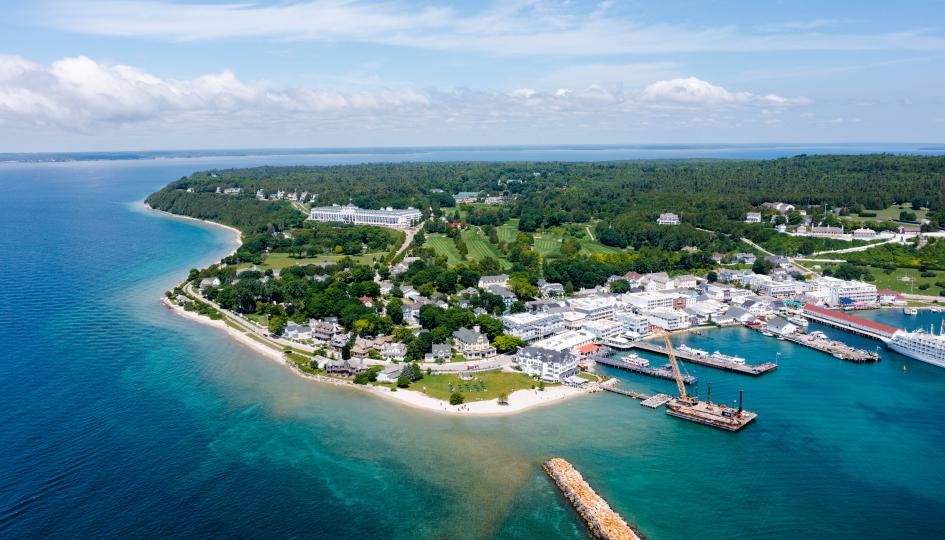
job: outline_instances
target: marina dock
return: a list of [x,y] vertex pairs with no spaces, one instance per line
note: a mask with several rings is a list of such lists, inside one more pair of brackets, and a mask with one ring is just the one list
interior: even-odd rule
[[[717,359],[707,356],[699,356],[678,350],[674,346],[674,353],[678,359],[689,363],[741,374],[752,376],[759,376],[776,370],[778,366],[776,363],[770,362],[755,365],[743,364],[738,364]],[[665,347],[645,341],[636,341],[631,343],[631,348],[637,349],[657,354],[667,355]]]
[[858,317],[842,311],[824,308],[811,304],[806,304],[801,315],[807,319],[812,321],[859,335],[884,342],[892,337],[898,329],[895,327]]
[[551,458],[543,464],[543,469],[558,487],[561,492],[571,503],[587,524],[591,537],[604,540],[641,540],[640,536],[615,512],[603,498],[599,496],[583,478],[581,474],[566,460],[559,458]]
[[[877,362],[881,360],[878,353],[852,347],[839,341],[833,340],[826,338],[819,338],[807,333],[796,333],[781,336],[787,341],[825,353],[840,359],[856,363],[866,363]],[[761,332],[765,328],[763,324],[757,324],[753,325],[746,325],[746,327]]]
[[[658,368],[641,366],[622,361],[620,358],[604,357],[596,357],[595,362],[599,364],[653,377],[668,380],[674,380],[674,375],[672,371],[669,367],[662,367]],[[685,384],[690,385],[697,382],[697,378],[691,375],[684,375],[682,378]]]

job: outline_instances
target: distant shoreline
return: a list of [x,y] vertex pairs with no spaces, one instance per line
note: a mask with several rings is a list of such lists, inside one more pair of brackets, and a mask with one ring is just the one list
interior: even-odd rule
[[[287,361],[283,354],[272,349],[234,329],[221,320],[214,320],[202,315],[184,310],[181,306],[171,303],[166,297],[162,297],[162,303],[184,318],[222,330],[232,339],[259,354],[282,365],[301,378],[318,383],[330,384],[366,392],[412,408],[443,414],[458,416],[502,416],[515,414],[539,407],[562,402],[576,396],[587,395],[590,391],[564,386],[549,387],[542,390],[518,390],[508,396],[509,405],[499,405],[497,399],[471,402],[456,406],[409,389],[399,389],[395,392],[386,387],[369,385],[357,385],[350,381],[305,373]],[[236,247],[227,256],[236,252],[242,244],[242,233],[238,229],[216,222],[183,216],[152,208],[147,203],[141,202],[145,209],[170,218],[189,220],[224,228],[236,235]]]

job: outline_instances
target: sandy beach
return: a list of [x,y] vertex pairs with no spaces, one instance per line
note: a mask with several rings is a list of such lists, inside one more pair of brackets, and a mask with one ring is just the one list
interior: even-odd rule
[[518,390],[508,396],[509,405],[500,405],[497,399],[467,403],[454,406],[445,401],[435,399],[420,392],[404,389],[393,391],[387,387],[368,385],[357,385],[350,381],[303,372],[285,358],[283,354],[271,348],[227,325],[221,320],[217,320],[186,310],[163,297],[162,302],[180,316],[222,330],[239,343],[289,369],[298,376],[314,382],[332,384],[382,397],[406,406],[442,414],[461,416],[496,416],[513,414],[539,407],[563,402],[574,397],[594,393],[590,391],[566,386],[555,386],[547,387],[543,390]]

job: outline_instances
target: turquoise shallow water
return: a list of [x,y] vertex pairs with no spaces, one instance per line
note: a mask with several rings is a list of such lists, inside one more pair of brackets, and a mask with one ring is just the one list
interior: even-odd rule
[[[133,203],[173,178],[210,166],[255,164],[251,157],[224,161],[210,159],[0,165],[0,255],[2,262],[0,325],[0,537],[219,537],[583,538],[585,529],[540,471],[540,460],[556,454],[571,460],[616,509],[654,538],[823,538],[939,536],[945,529],[945,469],[941,459],[945,436],[945,371],[886,352],[880,364],[858,366],[740,329],[707,332],[678,340],[763,361],[782,353],[779,371],[756,379],[690,366],[702,384],[711,379],[715,400],[732,399],[744,388],[747,407],[760,413],[757,424],[735,435],[684,423],[617,395],[597,395],[511,417],[466,419],[446,418],[405,408],[363,394],[302,381],[210,328],[173,316],[158,303],[159,294],[192,267],[213,260],[231,248],[231,237],[218,229],[146,213]],[[892,311],[867,314],[909,328],[941,320],[941,313],[908,317]],[[644,391],[672,389],[672,383],[620,373],[623,385]],[[874,342],[825,329],[859,346],[876,347]],[[269,158],[265,162],[299,162],[301,158]]]

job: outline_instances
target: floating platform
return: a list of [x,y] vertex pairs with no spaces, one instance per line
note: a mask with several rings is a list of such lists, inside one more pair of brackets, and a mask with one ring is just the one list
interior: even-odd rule
[[[674,346],[674,353],[677,359],[689,363],[736,373],[752,376],[758,376],[775,371],[778,367],[777,363],[770,362],[752,365],[748,364],[739,364],[717,359],[710,356],[699,356],[692,354],[677,350]],[[644,341],[631,342],[630,348],[634,348],[657,354],[666,355],[665,347]]]
[[641,405],[650,408],[655,409],[660,407],[664,405],[673,399],[672,396],[665,394],[657,394],[652,396],[651,396],[641,402]]
[[671,416],[732,432],[739,431],[757,418],[757,413],[745,411],[707,402],[697,402],[693,404],[688,404],[678,398],[674,398],[667,403],[666,414]]
[[553,458],[543,463],[543,469],[555,483],[561,492],[570,502],[586,523],[591,537],[604,540],[641,540],[641,536],[637,534],[609,504],[593,490],[580,473],[566,460],[559,458]]
[[[667,380],[675,380],[672,370],[666,366],[658,368],[648,367],[642,366],[624,361],[619,358],[599,357],[594,360],[599,364],[625,370],[632,372]],[[689,385],[697,383],[697,378],[691,375],[683,375],[682,378],[684,383]]]

